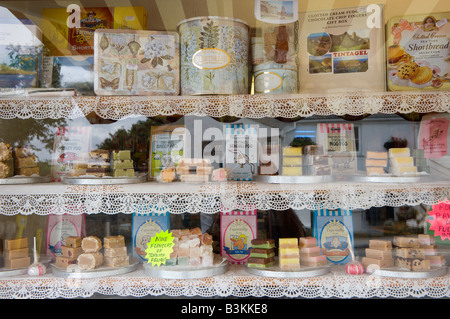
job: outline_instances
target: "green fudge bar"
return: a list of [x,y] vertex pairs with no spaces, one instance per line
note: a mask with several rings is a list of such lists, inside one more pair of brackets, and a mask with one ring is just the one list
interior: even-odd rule
[[134,169],[117,169],[113,170],[113,177],[134,177],[135,175]]
[[272,239],[254,239],[251,241],[252,247],[252,248],[263,249],[268,249],[275,248],[275,241]]
[[133,163],[134,162],[130,159],[126,160],[114,160],[112,163],[112,168],[115,169],[125,169],[134,168]]
[[114,150],[113,152],[112,150],[113,160],[124,160],[131,159],[131,154],[130,150]]

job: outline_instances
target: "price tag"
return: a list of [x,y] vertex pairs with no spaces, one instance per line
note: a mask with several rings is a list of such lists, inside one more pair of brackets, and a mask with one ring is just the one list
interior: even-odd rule
[[428,220],[431,224],[429,229],[434,231],[436,236],[440,236],[442,240],[446,239],[450,239],[450,202],[446,203],[441,203],[432,206],[432,210],[428,214],[434,217]]
[[149,247],[145,251],[147,254],[145,258],[148,259],[148,263],[150,263],[154,266],[158,266],[165,264],[166,260],[170,258],[170,254],[173,252],[174,240],[172,233],[167,230],[159,233],[156,233],[154,237],[152,237],[150,241],[147,245]]

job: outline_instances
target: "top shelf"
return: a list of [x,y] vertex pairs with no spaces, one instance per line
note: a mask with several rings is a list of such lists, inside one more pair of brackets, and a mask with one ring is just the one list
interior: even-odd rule
[[51,97],[33,96],[8,97],[0,98],[0,119],[26,119],[31,118],[35,119],[58,118],[74,119],[94,113],[101,118],[113,120],[142,116],[147,117],[160,116],[187,115],[217,117],[230,116],[241,118],[290,118],[333,115],[342,116],[358,116],[376,114],[450,112],[450,92],[441,91],[439,92],[352,92],[321,95],[307,94],[273,95],[227,95],[193,96],[98,96]]

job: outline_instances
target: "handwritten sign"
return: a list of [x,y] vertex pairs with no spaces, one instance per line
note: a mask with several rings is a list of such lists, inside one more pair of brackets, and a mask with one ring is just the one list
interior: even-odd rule
[[154,237],[152,237],[150,241],[147,245],[149,247],[145,251],[147,254],[145,258],[148,259],[148,263],[150,263],[154,266],[159,266],[166,263],[166,260],[170,258],[170,255],[173,251],[174,242],[174,238],[171,233],[167,230],[159,233],[156,233]]
[[450,239],[450,202],[445,203],[441,203],[432,206],[432,210],[427,213],[433,217],[428,220],[431,224],[429,229],[434,231],[436,236],[440,236],[442,240],[446,239]]

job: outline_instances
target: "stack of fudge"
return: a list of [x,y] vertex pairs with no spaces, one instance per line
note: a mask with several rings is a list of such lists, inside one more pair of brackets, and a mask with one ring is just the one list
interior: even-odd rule
[[180,159],[176,168],[176,171],[180,178],[181,182],[208,182],[213,169],[213,167],[210,160],[201,158],[197,159],[193,158],[184,158]]
[[279,263],[280,269],[287,270],[300,270],[300,255],[299,251],[298,238],[279,238],[279,248],[278,246],[279,252]]
[[424,156],[424,150],[422,149],[413,149],[413,156],[414,162],[418,172],[424,172],[430,174],[430,166],[428,166],[427,160]]
[[31,260],[28,253],[28,239],[24,237],[10,240],[5,240],[4,251],[3,250],[4,259],[4,263],[5,267],[9,269],[13,269],[26,268],[31,264]]
[[366,271],[370,273],[372,268],[371,265],[375,265],[378,268],[390,268],[394,266],[394,260],[392,256],[392,242],[388,240],[369,240],[369,247],[365,249],[365,254],[366,256],[362,258],[362,264]]
[[131,158],[131,154],[130,150],[112,150],[111,168],[113,177],[135,177],[134,164]]
[[365,165],[366,169],[366,173],[368,176],[373,175],[381,175],[386,174],[387,170],[388,162],[387,164],[388,157],[388,153],[386,152],[381,152],[367,151],[366,156]]
[[86,170],[86,175],[92,175],[98,177],[110,176],[110,155],[109,151],[101,149],[97,149],[93,150],[89,153],[89,157]]
[[247,266],[253,268],[267,268],[275,266],[275,241],[272,239],[262,239],[256,238],[251,241],[252,246],[250,250],[250,255],[247,261]]
[[171,231],[174,238],[174,242],[173,251],[170,257],[166,262],[166,265],[171,266],[175,265],[184,266],[212,266],[214,263],[214,256],[212,244],[213,240],[211,235],[207,233],[202,233],[200,228],[197,227],[192,229],[175,229]]
[[83,238],[81,242],[81,247],[83,252],[79,255],[77,259],[77,263],[80,269],[85,270],[92,270],[98,267],[103,264],[103,258],[104,260],[103,254],[100,250],[102,249],[102,242],[98,237],[94,236],[89,236]]
[[302,161],[302,153],[303,147],[293,147],[289,146],[282,148],[282,175],[287,176],[300,176],[303,174],[302,169],[303,162]]
[[300,259],[301,265],[314,267],[319,266],[323,266],[327,264],[326,255],[322,255],[320,247],[317,245],[317,241],[316,237],[300,237],[299,242]]
[[14,175],[14,163],[12,157],[12,151],[10,145],[2,142],[0,142],[0,178],[5,178],[10,177]]
[[436,245],[434,243],[434,237],[426,234],[421,234],[416,237],[400,236],[394,236],[394,245],[396,246],[395,253],[395,266],[413,271],[426,271],[431,269],[431,266],[441,267],[445,265],[445,257],[442,255],[437,253]]
[[323,146],[319,145],[307,145],[303,147],[303,175],[330,175],[332,174],[328,156],[324,154]]
[[38,164],[37,157],[32,149],[28,147],[15,147],[13,152],[14,158],[14,171],[15,175],[22,175],[26,176],[39,175],[40,171]]
[[61,256],[57,256],[55,265],[60,268],[66,269],[69,265],[76,263],[78,257],[83,251],[81,246],[82,238],[77,236],[69,236],[65,238],[65,244],[61,248]]
[[399,175],[417,173],[417,168],[414,164],[413,157],[410,156],[410,148],[389,148],[389,172],[394,175]]
[[124,236],[120,235],[115,236],[110,236],[104,237],[103,241],[104,253],[103,251],[104,257],[104,266],[109,267],[121,267],[129,265],[129,258],[125,244]]

